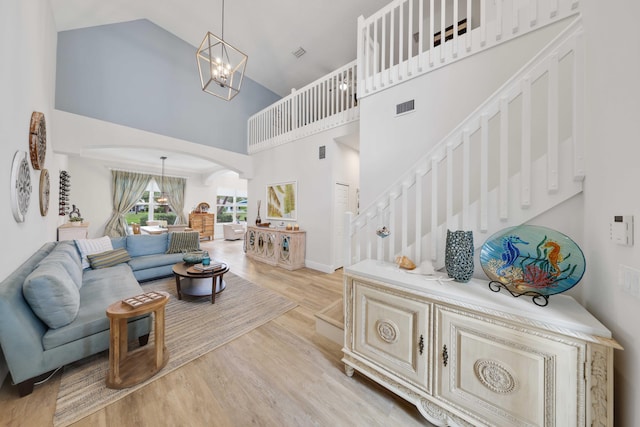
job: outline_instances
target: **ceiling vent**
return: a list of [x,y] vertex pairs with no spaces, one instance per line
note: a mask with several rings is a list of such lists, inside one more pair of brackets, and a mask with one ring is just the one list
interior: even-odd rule
[[400,115],[408,113],[414,110],[415,108],[415,100],[411,100],[396,105],[396,115]]
[[306,53],[306,51],[303,47],[299,47],[298,49],[292,52],[292,53],[295,57],[299,59],[302,56]]

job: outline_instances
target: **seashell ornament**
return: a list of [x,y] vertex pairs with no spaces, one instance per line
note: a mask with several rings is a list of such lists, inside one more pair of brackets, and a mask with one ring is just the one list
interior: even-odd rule
[[408,270],[412,270],[416,268],[416,264],[406,256],[397,256],[395,260],[396,264],[401,268]]

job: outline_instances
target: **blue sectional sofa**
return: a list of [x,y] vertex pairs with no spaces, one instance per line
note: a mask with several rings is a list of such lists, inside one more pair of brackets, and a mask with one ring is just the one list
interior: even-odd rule
[[[174,233],[158,235],[135,235],[111,240],[114,249],[126,249],[130,258],[128,262],[97,269],[82,269],[81,255],[73,241],[51,242],[45,244],[4,280],[0,284],[0,345],[13,381],[17,386],[21,396],[31,393],[35,382],[57,368],[105,350],[109,348],[109,322],[105,313],[107,306],[118,300],[143,293],[139,282],[172,275],[172,264],[182,260],[183,253],[166,253]],[[151,326],[149,315],[129,320],[128,337],[139,339],[141,345],[146,344]]]
[[167,233],[155,235],[130,235],[123,237],[111,239],[112,245],[114,249],[125,248],[132,259],[128,263],[132,270],[135,278],[140,282],[151,280],[172,275],[172,266],[176,263],[182,261],[183,253],[166,253],[170,247],[173,236],[181,236],[188,232],[177,232],[175,233]]

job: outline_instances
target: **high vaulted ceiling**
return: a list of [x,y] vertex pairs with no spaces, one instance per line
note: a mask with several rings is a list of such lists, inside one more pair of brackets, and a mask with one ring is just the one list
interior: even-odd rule
[[[247,76],[281,96],[289,95],[292,88],[299,89],[356,58],[357,17],[361,15],[367,17],[387,4],[391,0],[225,0],[224,39],[248,55]],[[220,37],[222,29],[222,0],[52,0],[53,10],[58,31],[122,22],[145,18],[194,46],[194,73],[196,73],[195,52],[208,30]],[[298,60],[292,53],[301,47],[307,52]]]

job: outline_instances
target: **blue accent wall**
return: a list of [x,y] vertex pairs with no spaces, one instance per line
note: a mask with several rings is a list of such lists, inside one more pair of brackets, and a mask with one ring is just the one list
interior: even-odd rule
[[[195,56],[196,48],[146,19],[129,22],[58,32],[55,108],[61,110],[151,132],[240,153],[247,153],[247,121],[250,116],[280,99],[278,95],[245,76],[240,93],[232,101],[225,101],[202,91]],[[248,58],[247,71],[251,68],[251,57]]]

